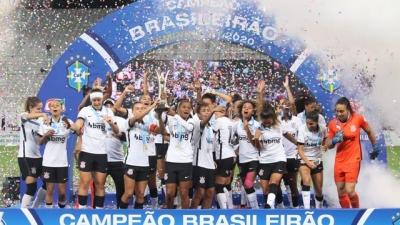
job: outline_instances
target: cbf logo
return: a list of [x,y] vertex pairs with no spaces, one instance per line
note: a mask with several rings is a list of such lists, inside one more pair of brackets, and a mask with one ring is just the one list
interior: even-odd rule
[[62,112],[65,112],[66,110],[65,103],[65,99],[54,98],[50,98],[52,99],[49,99],[46,101],[44,111],[46,112],[50,112],[51,110],[51,104],[53,101],[57,101],[60,102],[62,110]]
[[319,78],[321,81],[321,87],[326,90],[332,93],[332,92],[340,87],[340,79],[339,81],[340,76],[337,72],[337,70],[321,70],[321,73]]
[[78,55],[77,54],[75,61],[74,60],[74,57],[70,57],[70,60],[65,61],[67,65],[68,64],[72,61],[74,61],[67,69],[68,69],[68,77],[67,75],[69,86],[75,89],[79,92],[81,90],[83,86],[88,84],[88,76],[90,75],[89,70],[89,66],[87,65],[92,62],[91,60],[87,60],[87,59],[84,55],[82,58]]

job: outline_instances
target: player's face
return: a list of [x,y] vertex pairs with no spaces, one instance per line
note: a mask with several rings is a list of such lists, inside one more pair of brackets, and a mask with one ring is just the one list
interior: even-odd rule
[[151,105],[151,99],[149,95],[143,95],[140,100],[146,108]]
[[274,121],[273,122],[273,118],[268,118],[264,119],[261,119],[262,124],[266,127],[271,127]]
[[202,121],[204,119],[211,113],[209,106],[202,106],[200,110],[199,117]]
[[39,103],[33,107],[29,107],[30,114],[31,113],[41,113],[42,111],[42,107],[43,107],[42,103]]
[[95,110],[100,110],[102,106],[102,98],[95,98],[91,99],[91,100],[93,108],[97,109]]
[[349,113],[349,111],[346,106],[346,105],[341,104],[337,104],[335,107],[335,109],[336,117],[341,121],[346,121],[348,117]]
[[53,116],[57,116],[61,114],[62,109],[61,107],[61,103],[57,101],[53,101],[51,104],[51,113]]
[[217,77],[214,75],[212,76],[210,76],[209,81],[211,87],[215,87],[218,86],[218,82],[219,82]]
[[311,103],[305,106],[306,113],[314,111],[316,112],[317,110],[317,106],[316,102],[312,102],[314,103]]
[[145,111],[145,108],[143,104],[141,103],[137,103],[133,106],[132,111],[133,115],[136,116],[140,114],[144,109]]
[[183,119],[187,119],[189,117],[191,110],[191,106],[189,102],[183,102],[185,103],[181,103],[178,109],[178,113]]
[[250,103],[245,103],[242,108],[242,112],[241,113],[244,118],[247,119],[251,118],[252,115],[253,117],[254,112],[254,108],[252,104]]
[[318,125],[318,121],[315,121],[311,119],[306,119],[306,123],[307,127],[310,131],[317,131]]

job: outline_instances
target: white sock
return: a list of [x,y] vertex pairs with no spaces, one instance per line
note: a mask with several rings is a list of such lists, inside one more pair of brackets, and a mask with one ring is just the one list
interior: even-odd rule
[[158,199],[159,198],[151,198],[151,209],[157,209]]
[[193,199],[189,199],[189,208],[191,206],[192,200]]
[[103,207],[97,207],[96,205],[95,209],[103,209]]
[[288,200],[290,204],[290,207],[293,207],[292,195],[291,190],[289,185],[284,186],[286,187],[286,191]]
[[310,209],[310,191],[302,191],[302,197],[303,201],[304,209]]
[[45,208],[53,208],[53,205],[52,204],[50,205],[45,204]]
[[174,205],[178,205],[178,196],[177,196],[175,197],[174,198]]
[[276,195],[273,193],[269,193],[268,196],[267,204],[272,208],[270,209],[274,209],[275,207],[275,201]]
[[246,205],[248,201],[247,202],[247,198],[245,190],[243,186],[241,188],[241,205]]
[[41,187],[38,191],[35,198],[31,208],[38,208],[44,200],[46,195],[46,190]]
[[136,196],[134,194],[132,197],[133,203],[133,207],[136,201]]
[[319,200],[315,199],[315,208],[319,208],[317,209],[323,208],[323,200],[321,201],[317,201]]
[[257,197],[255,192],[254,192],[250,194],[247,194],[247,198],[251,208],[253,209],[257,209],[259,208],[257,200]]
[[227,209],[227,197],[225,193],[219,193],[217,194],[217,198],[219,205],[220,209]]
[[149,193],[149,189],[150,191],[149,186],[146,186],[146,188],[144,194],[145,198]]
[[28,208],[31,203],[33,196],[32,196],[25,194],[24,194],[22,199],[21,202],[21,208]]
[[80,205],[80,203],[78,208],[81,209],[86,209],[86,205]]
[[65,208],[66,202],[67,201],[62,202],[58,201],[59,206],[60,205],[63,205]]
[[233,203],[233,201],[230,195],[230,192],[224,187],[223,189],[225,194],[227,198],[227,207],[228,209],[232,209],[234,208]]

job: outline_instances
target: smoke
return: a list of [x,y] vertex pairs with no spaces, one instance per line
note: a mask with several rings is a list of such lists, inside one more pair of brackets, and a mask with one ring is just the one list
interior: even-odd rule
[[[390,124],[396,131],[400,133],[400,121],[397,114],[400,108],[400,90],[399,86],[400,78],[397,74],[400,69],[400,15],[397,11],[400,7],[400,2],[395,0],[381,1],[376,0],[362,1],[346,1],[342,0],[332,1],[316,1],[264,0],[260,3],[267,13],[275,16],[276,26],[284,35],[301,40],[314,55],[318,55],[321,67],[337,69],[341,75],[341,83],[348,93],[356,96],[356,98],[364,107],[363,113],[370,122],[373,129],[377,132],[383,122]],[[387,170],[386,166],[379,162],[369,163],[365,161],[362,166],[357,187],[356,189],[360,197],[361,207],[395,207],[400,200],[400,196],[395,194],[400,183]],[[339,206],[336,188],[333,179],[333,167],[335,151],[332,150],[324,155],[324,190],[326,197],[333,206]]]
[[0,0],[1,9],[0,16],[0,54],[1,58],[5,57],[10,51],[10,46],[12,46],[14,40],[17,34],[15,28],[12,26],[10,26],[10,22],[14,21],[14,12],[19,3],[19,1],[4,0]]

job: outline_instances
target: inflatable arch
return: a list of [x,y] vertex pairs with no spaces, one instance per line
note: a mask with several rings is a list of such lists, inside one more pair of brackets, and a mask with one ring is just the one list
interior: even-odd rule
[[[133,3],[118,10],[105,17],[79,37],[65,52],[59,59],[46,78],[39,91],[38,97],[47,103],[55,99],[64,99],[64,115],[75,120],[77,113],[77,107],[82,100],[81,88],[85,85],[91,86],[98,76],[104,79],[107,72],[115,73],[122,69],[124,65],[146,52],[159,47],[177,42],[191,40],[216,40],[238,44],[265,54],[271,57],[291,71],[304,85],[308,87],[320,104],[326,116],[331,119],[333,115],[332,108],[336,99],[342,95],[346,95],[346,90],[340,87],[339,74],[320,67],[317,56],[311,54],[303,44],[299,41],[281,34],[275,23],[273,16],[266,14],[257,1],[199,0],[147,0]],[[68,143],[71,156],[74,142],[71,137]],[[386,154],[384,150],[378,159],[386,161]],[[69,192],[70,197],[72,193],[72,177],[70,177]],[[384,146],[384,139],[382,134],[378,141]],[[21,185],[21,193],[25,192],[24,185]],[[76,165],[71,161],[71,165]]]

